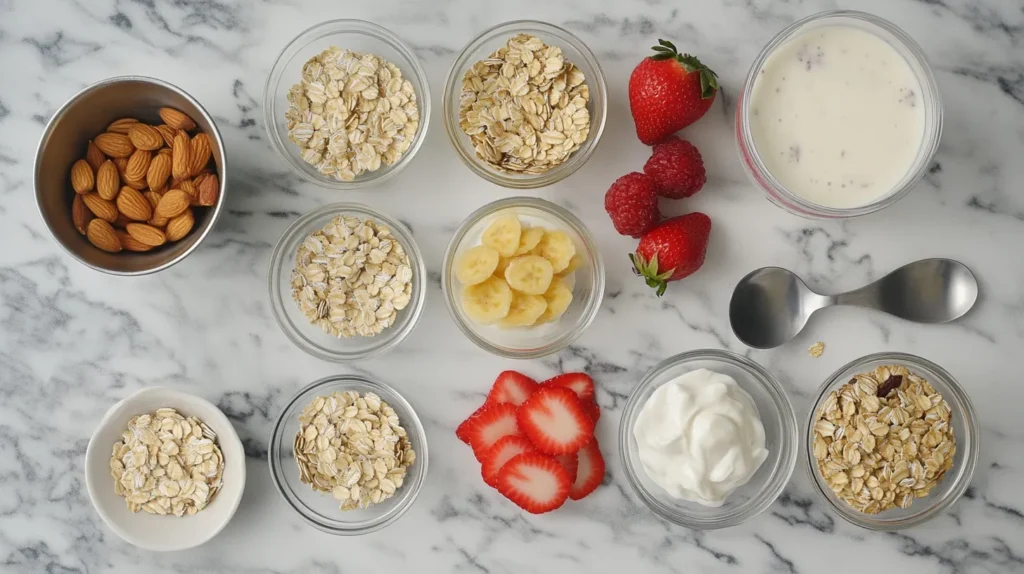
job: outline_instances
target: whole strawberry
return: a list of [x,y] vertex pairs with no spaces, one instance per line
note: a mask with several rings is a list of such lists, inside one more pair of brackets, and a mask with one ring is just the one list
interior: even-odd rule
[[705,114],[714,101],[718,88],[717,75],[693,56],[686,54],[680,56],[672,42],[658,39],[659,45],[652,48],[656,53],[642,61],[632,72],[628,86],[630,106],[639,140],[647,145],[652,145],[693,123]]
[[676,199],[690,197],[699,191],[706,181],[706,174],[702,158],[697,148],[690,143],[675,136],[669,136],[666,140],[654,146],[652,154],[644,167],[644,172],[656,181],[658,194],[665,198]]
[[684,278],[696,272],[703,265],[711,228],[711,219],[706,215],[698,211],[666,220],[648,232],[641,238],[635,253],[629,256],[634,266],[634,272],[645,278],[647,285],[655,289],[659,297],[663,295],[669,282]]
[[612,220],[615,229],[621,234],[638,238],[657,224],[660,218],[656,185],[653,179],[643,173],[633,172],[621,177],[612,184],[605,196],[605,208]]

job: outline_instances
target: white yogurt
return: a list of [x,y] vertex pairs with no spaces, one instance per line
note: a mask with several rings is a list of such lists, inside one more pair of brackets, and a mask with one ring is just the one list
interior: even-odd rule
[[657,388],[648,399],[639,414],[633,430],[638,446],[638,455],[648,477],[673,497],[712,507],[720,507],[731,492],[747,483],[767,457],[764,429],[752,398],[730,376],[705,369],[699,369],[680,376]]
[[925,113],[921,86],[909,64],[891,44],[871,32],[852,26],[825,26],[805,31],[785,42],[767,57],[751,89],[749,122],[754,146],[769,172],[791,193],[815,204],[832,208],[848,208],[866,205],[890,193],[913,166],[924,139]]

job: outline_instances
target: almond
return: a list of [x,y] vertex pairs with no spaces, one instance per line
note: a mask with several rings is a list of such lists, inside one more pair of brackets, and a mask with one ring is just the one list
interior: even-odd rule
[[208,136],[204,133],[199,133],[191,139],[190,144],[189,167],[189,173],[194,176],[204,169],[212,156],[212,152]]
[[82,196],[86,206],[95,216],[108,222],[113,222],[117,219],[118,213],[116,205],[112,202],[104,199],[95,193],[90,193]]
[[165,124],[162,125],[156,126],[156,128],[160,134],[165,143],[165,145],[169,148],[173,146],[173,141],[177,131],[173,128]]
[[70,175],[71,184],[76,194],[87,194],[93,190],[95,183],[95,179],[93,169],[86,160],[80,159],[73,164]]
[[95,144],[91,139],[87,146],[87,150],[85,158],[86,160],[94,170],[98,170],[106,159],[103,153]]
[[156,209],[162,197],[161,193],[154,191],[149,191],[144,194],[151,206],[154,214],[152,218],[147,222],[151,225],[158,227],[165,227],[168,223],[170,219],[156,215]]
[[146,124],[140,123],[133,124],[128,132],[128,136],[135,147],[142,150],[155,151],[162,147],[164,143],[163,138],[157,129]]
[[116,165],[110,160],[105,160],[97,171],[96,178],[96,189],[98,194],[104,199],[110,201],[115,199],[121,187],[120,180],[120,176]]
[[142,243],[123,230],[115,229],[114,231],[122,246],[126,250],[136,252],[143,252],[151,250],[153,246]]
[[106,155],[113,158],[128,158],[136,149],[127,135],[110,132],[106,132],[97,136],[94,141],[95,145]]
[[142,191],[147,188],[147,184],[145,178],[138,180],[129,179],[125,178],[123,181],[123,186],[127,186],[132,188],[138,191]]
[[155,227],[146,224],[138,223],[131,223],[127,225],[126,231],[135,239],[147,245],[156,246],[163,245],[166,241],[166,237],[164,233]]
[[146,178],[148,186],[152,191],[162,191],[166,185],[167,181],[171,174],[172,160],[170,154],[164,154],[162,149],[157,155],[152,158]]
[[152,156],[152,152],[144,149],[137,149],[131,156],[125,169],[125,179],[132,181],[146,181]]
[[133,125],[138,124],[138,120],[133,118],[126,117],[116,120],[109,125],[106,130],[108,132],[123,134],[127,135]]
[[75,194],[72,207],[72,217],[73,223],[76,228],[81,234],[86,235],[88,224],[94,217],[85,204],[81,195]]
[[117,168],[120,175],[122,179],[124,178],[125,168],[126,170],[129,158],[126,157],[122,158],[115,158],[112,160]]
[[173,218],[167,223],[166,230],[166,236],[168,241],[177,241],[185,237],[191,230],[194,224],[194,216],[191,209],[186,209],[183,213]]
[[113,227],[108,222],[101,219],[93,219],[88,223],[86,236],[93,245],[102,250],[113,253],[121,251],[122,247]]
[[138,191],[130,187],[126,186],[121,189],[116,202],[117,207],[121,213],[130,219],[136,221],[147,221],[153,216],[153,210],[149,200]]
[[125,229],[128,224],[135,221],[126,216],[122,213],[119,213],[117,219],[111,225],[117,229]]
[[216,204],[219,193],[219,181],[217,175],[211,174],[200,182],[198,186],[198,204],[202,206],[212,206]]
[[170,218],[176,217],[186,210],[190,204],[190,196],[185,192],[179,189],[174,189],[164,194],[159,203],[156,210],[156,215],[163,217]]
[[159,114],[162,120],[169,126],[177,130],[183,130],[188,131],[196,128],[194,121],[188,116],[182,112],[173,108],[165,107],[159,109]]
[[189,177],[190,172],[189,169],[190,142],[187,133],[179,130],[176,134],[172,148],[172,175],[175,180],[180,180]]
[[190,198],[190,205],[194,206],[198,205],[198,187],[194,184],[199,178],[192,180],[185,180],[179,184],[179,188],[189,194]]

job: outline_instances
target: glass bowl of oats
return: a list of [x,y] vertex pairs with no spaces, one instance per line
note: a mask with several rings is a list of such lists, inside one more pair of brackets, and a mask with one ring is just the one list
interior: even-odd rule
[[833,511],[854,525],[873,530],[897,530],[917,525],[949,509],[967,489],[976,468],[979,451],[980,431],[975,409],[960,384],[949,372],[928,360],[909,354],[887,352],[865,356],[842,367],[825,382],[810,413],[806,437],[806,455],[812,483]]
[[504,23],[486,30],[471,41],[458,56],[446,78],[442,107],[443,121],[450,140],[460,158],[476,174],[493,183],[510,188],[525,189],[543,187],[564,179],[582,167],[594,152],[604,130],[607,112],[607,89],[604,75],[595,55],[577,36],[562,28],[542,22],[521,20]]
[[270,440],[268,458],[273,483],[286,502],[308,523],[325,532],[340,535],[362,535],[382,529],[400,518],[413,505],[427,474],[428,453],[425,432],[412,406],[391,386],[356,375],[335,375],[316,381],[299,391],[283,409],[274,426]]
[[271,307],[276,320],[288,338],[307,353],[327,361],[344,362],[379,355],[397,346],[414,329],[423,309],[427,279],[424,261],[409,229],[399,221],[362,204],[337,203],[311,211],[294,222],[281,237],[271,258],[268,276]]
[[304,179],[324,187],[338,190],[353,189],[382,182],[407,166],[424,141],[430,114],[430,99],[427,77],[413,51],[394,34],[381,26],[360,20],[343,19],[325,22],[305,30],[287,45],[274,63],[265,87],[263,107],[266,127],[271,143],[292,170]]

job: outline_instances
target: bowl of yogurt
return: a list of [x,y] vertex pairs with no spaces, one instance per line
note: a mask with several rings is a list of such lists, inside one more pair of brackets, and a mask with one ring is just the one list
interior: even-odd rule
[[739,525],[763,512],[779,496],[792,475],[797,456],[797,425],[793,408],[780,384],[767,370],[745,357],[722,350],[695,350],[666,359],[645,375],[626,400],[619,428],[619,447],[627,479],[637,496],[654,512],[671,523],[694,529],[716,529]]
[[923,51],[914,40],[893,24],[874,15],[853,11],[828,11],[811,16],[788,27],[772,39],[753,62],[737,104],[736,129],[740,155],[748,175],[772,202],[795,214],[812,218],[846,218],[874,212],[899,200],[917,184],[929,168],[942,134],[943,112],[938,86]]

